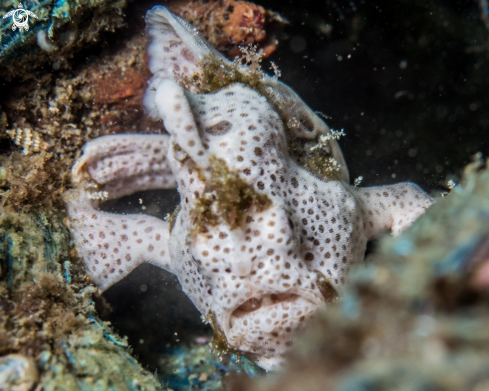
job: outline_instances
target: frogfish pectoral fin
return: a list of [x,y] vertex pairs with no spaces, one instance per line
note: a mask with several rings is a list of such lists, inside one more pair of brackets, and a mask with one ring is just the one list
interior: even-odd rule
[[397,235],[412,224],[427,208],[433,204],[433,199],[418,186],[413,183],[404,182],[393,185],[363,188],[350,186],[350,189],[359,203],[363,220],[366,235],[369,240],[375,237],[381,232],[390,230],[395,235]]

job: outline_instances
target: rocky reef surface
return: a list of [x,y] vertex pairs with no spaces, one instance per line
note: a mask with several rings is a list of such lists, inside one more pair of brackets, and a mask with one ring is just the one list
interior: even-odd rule
[[152,374],[144,370],[132,357],[126,339],[116,335],[106,322],[101,321],[97,315],[92,297],[96,290],[87,279],[81,262],[70,244],[70,235],[63,221],[65,214],[61,194],[69,182],[69,169],[63,163],[52,159],[45,152],[27,157],[14,151],[9,157],[2,156],[0,164],[1,191],[0,228],[0,390],[25,390],[38,389],[51,390],[108,389],[129,390],[138,389],[157,390],[163,388]]

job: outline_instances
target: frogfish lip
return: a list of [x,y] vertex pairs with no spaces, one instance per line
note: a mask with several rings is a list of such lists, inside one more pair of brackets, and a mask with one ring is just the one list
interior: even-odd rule
[[307,298],[303,295],[291,292],[283,292],[266,294],[256,297],[252,297],[233,310],[229,312],[228,322],[224,330],[226,335],[232,339],[245,337],[247,331],[256,330],[261,332],[270,333],[275,329],[286,326],[293,326],[311,315],[316,309],[319,303],[313,298]]

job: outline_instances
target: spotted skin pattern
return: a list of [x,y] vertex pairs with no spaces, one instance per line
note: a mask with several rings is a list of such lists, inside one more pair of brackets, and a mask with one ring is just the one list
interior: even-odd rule
[[[208,58],[230,67],[229,62],[208,46],[192,28],[162,7],[154,7],[147,15],[150,67],[154,75],[150,81],[145,103],[152,118],[162,119],[168,134],[106,136],[88,143],[73,169],[74,179],[79,182],[78,190],[66,197],[74,240],[95,283],[105,290],[143,262],[150,262],[166,269],[178,277],[183,289],[203,315],[209,318],[230,349],[238,350],[267,370],[279,368],[284,354],[293,343],[293,335],[314,313],[319,306],[327,305],[341,290],[351,265],[363,263],[366,242],[385,230],[397,234],[407,227],[432,204],[432,199],[413,183],[367,188],[348,185],[348,173],[337,143],[332,138],[324,145],[324,152],[341,166],[334,177],[321,176],[299,165],[290,152],[288,134],[304,141],[316,140],[332,132],[300,99],[292,90],[272,77],[263,75],[259,86],[250,86],[243,82],[231,82],[213,92],[199,93],[199,87],[181,82],[205,74],[201,64]],[[110,197],[115,198],[141,190],[178,187],[182,203],[170,223],[150,216],[112,214],[96,209],[100,200],[90,200],[88,187],[97,184],[97,191],[109,189]],[[247,76],[248,68],[238,66],[238,71]],[[300,126],[287,126],[298,117]]]

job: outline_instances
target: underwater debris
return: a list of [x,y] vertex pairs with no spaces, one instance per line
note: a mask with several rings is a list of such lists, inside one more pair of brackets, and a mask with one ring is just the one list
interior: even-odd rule
[[[0,45],[2,49],[0,53],[0,77],[9,80],[15,77],[23,79],[32,78],[34,69],[43,66],[46,62],[57,63],[58,68],[67,64],[67,60],[78,50],[87,45],[98,41],[100,33],[108,31],[112,32],[124,25],[123,15],[122,11],[126,4],[126,0],[64,0],[60,1],[48,0],[35,1],[27,0],[23,2],[25,9],[35,13],[38,18],[30,27],[28,31],[12,31],[10,18],[0,19]],[[2,2],[0,9],[0,17],[4,16],[13,7],[17,7],[17,1],[8,0]],[[38,34],[43,34],[39,45]]]
[[271,11],[266,11],[263,7],[247,1],[223,0],[193,0],[184,5],[171,7],[172,11],[196,27],[209,42],[221,52],[231,59],[240,54],[240,46],[257,45],[264,57],[270,56],[275,50],[278,43],[277,37],[283,27],[287,22],[278,14]]
[[97,200],[104,200],[108,199],[109,195],[110,194],[106,191],[99,191],[97,192],[93,192],[88,195],[89,200],[90,199]]
[[263,381],[250,381],[243,377],[236,381],[233,390],[276,391],[307,390],[346,390],[441,389],[451,391],[485,389],[489,383],[489,333],[487,327],[489,320],[489,287],[487,276],[489,253],[489,164],[478,161],[466,169],[461,184],[456,186],[446,197],[440,199],[409,228],[396,238],[386,237],[381,241],[379,251],[370,258],[365,268],[352,270],[346,289],[337,306],[318,312],[316,317],[302,334],[288,358],[288,362],[282,377]]

